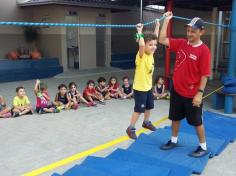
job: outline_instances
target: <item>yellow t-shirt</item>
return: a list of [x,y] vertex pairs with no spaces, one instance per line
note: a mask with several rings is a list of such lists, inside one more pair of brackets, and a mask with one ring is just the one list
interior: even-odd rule
[[14,108],[16,106],[25,106],[30,104],[30,102],[27,96],[25,96],[21,98],[19,96],[15,96],[13,100],[13,104]]
[[133,88],[134,90],[143,91],[148,91],[152,89],[152,78],[154,70],[154,58],[152,54],[149,55],[145,53],[143,55],[141,59],[138,52],[136,58],[135,64],[136,66],[134,79]]

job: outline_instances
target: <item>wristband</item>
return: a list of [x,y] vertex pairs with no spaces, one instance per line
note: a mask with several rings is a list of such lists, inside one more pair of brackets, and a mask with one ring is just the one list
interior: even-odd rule
[[200,89],[198,89],[198,92],[204,93],[204,90]]
[[144,34],[141,33],[141,34],[136,33],[135,36],[135,40],[142,38],[144,38]]

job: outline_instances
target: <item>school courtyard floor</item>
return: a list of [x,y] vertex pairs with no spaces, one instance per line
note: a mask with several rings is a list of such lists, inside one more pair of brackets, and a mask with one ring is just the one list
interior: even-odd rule
[[[118,138],[125,135],[125,129],[129,123],[134,104],[133,100],[109,100],[106,105],[99,105],[96,107],[89,107],[82,106],[77,110],[64,111],[58,114],[31,115],[17,118],[0,119],[0,176],[17,176],[25,174],[63,159]],[[133,77],[133,70],[126,71],[110,68],[99,69],[80,71],[69,71],[52,78],[42,80],[48,84],[51,98],[54,98],[57,91],[57,85],[61,83],[67,83],[74,81],[78,83],[80,92],[84,88],[87,80],[92,79],[97,80],[98,76],[103,76],[108,79],[111,75],[115,75],[120,79],[126,75]],[[203,174],[205,176],[236,176],[236,143],[231,143],[221,155],[210,160]],[[33,106],[35,106],[35,98],[33,92],[34,80],[28,81],[5,83],[1,83],[0,90],[0,94],[6,98],[9,105],[15,95],[15,88],[20,85],[24,86]],[[151,120],[154,122],[168,115],[169,102],[165,99],[160,101],[155,101],[155,108],[152,112]],[[94,154],[96,156],[105,156],[117,148],[127,148],[132,142],[132,140],[127,140],[123,142],[101,151]],[[61,166],[40,175],[48,176],[54,172],[62,173],[72,166],[81,162],[83,159]],[[207,91],[209,92],[218,86],[218,83],[210,82]],[[205,100],[204,110],[210,110],[210,98]],[[159,124],[159,127],[170,124],[169,120]],[[137,125],[137,129],[141,128],[142,119],[140,119]],[[158,70],[159,75],[164,70]],[[232,116],[236,117],[235,112]]]

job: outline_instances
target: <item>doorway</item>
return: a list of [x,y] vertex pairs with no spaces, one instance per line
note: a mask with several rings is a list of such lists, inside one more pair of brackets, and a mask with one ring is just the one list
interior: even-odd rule
[[[78,28],[76,27],[67,27],[66,30],[66,34],[67,52],[67,58],[68,68],[79,69],[80,65],[79,52],[79,35]],[[76,12],[70,12],[68,16],[65,17],[66,24],[67,23],[78,23],[78,17]]]
[[[106,47],[107,47],[106,28],[96,28],[96,66],[99,67],[104,67],[106,66],[107,56],[107,51]],[[96,20],[96,23],[99,24],[106,24],[106,15],[104,14],[99,14]]]

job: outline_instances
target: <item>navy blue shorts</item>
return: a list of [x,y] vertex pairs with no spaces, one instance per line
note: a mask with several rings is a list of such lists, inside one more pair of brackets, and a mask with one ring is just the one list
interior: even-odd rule
[[154,100],[153,96],[152,89],[151,90],[144,92],[145,91],[140,91],[134,90],[134,97],[135,103],[134,112],[143,113],[146,111],[144,110],[150,110],[154,108]]

